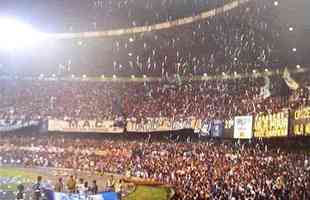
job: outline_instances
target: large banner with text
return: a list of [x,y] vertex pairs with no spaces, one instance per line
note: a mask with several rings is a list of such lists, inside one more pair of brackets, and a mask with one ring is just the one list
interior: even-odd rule
[[294,111],[292,115],[292,134],[295,136],[310,136],[310,107],[304,107],[306,108],[301,108],[299,109]]
[[14,119],[10,120],[0,119],[0,132],[16,131],[17,130],[33,126],[38,126],[40,124],[40,120],[18,120]]
[[265,115],[258,115],[255,117],[254,124],[254,136],[257,138],[265,138],[280,137],[284,137],[288,136],[289,124],[289,112],[290,111],[287,110],[276,113],[273,113]]
[[111,121],[105,120],[102,121],[98,120],[64,120],[50,119],[48,122],[48,131],[67,132],[80,132],[84,133],[88,132],[93,133],[119,133],[123,132],[123,128],[121,127],[115,126],[115,121]]
[[170,131],[174,131],[178,130],[187,129],[199,130],[201,126],[201,121],[200,119],[192,118],[180,119],[176,120],[167,118],[149,118],[139,121],[138,120],[133,118],[134,119],[128,119],[127,122],[127,130],[130,132],[151,132]]
[[137,119],[127,119],[127,123],[125,123],[121,126],[118,125],[117,121],[109,120],[111,121],[105,120],[64,120],[50,119],[48,122],[48,131],[67,132],[76,132],[105,133],[122,133],[124,130],[124,125],[127,124],[126,128],[128,132],[150,132],[173,131],[185,129],[191,129],[199,131],[201,127],[201,120],[193,118],[174,120],[167,118],[148,118],[143,120],[138,121]]

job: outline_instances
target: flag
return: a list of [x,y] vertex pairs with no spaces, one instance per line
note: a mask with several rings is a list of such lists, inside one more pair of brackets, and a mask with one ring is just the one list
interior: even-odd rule
[[90,200],[118,200],[118,197],[117,193],[113,192],[104,192],[106,193],[102,193],[95,195],[90,196]]
[[267,75],[265,78],[264,76],[265,81],[265,85],[261,87],[260,96],[264,98],[264,99],[269,97],[271,96],[270,85],[271,87],[270,83],[270,79]]
[[297,90],[299,88],[299,84],[292,78],[290,73],[289,72],[287,68],[286,67],[283,74],[283,78],[289,88],[293,90]]
[[94,195],[90,195],[88,196],[79,194],[75,194],[63,193],[55,192],[51,190],[46,190],[45,192],[45,196],[47,200],[117,200],[119,199],[117,193],[113,192],[104,192]]

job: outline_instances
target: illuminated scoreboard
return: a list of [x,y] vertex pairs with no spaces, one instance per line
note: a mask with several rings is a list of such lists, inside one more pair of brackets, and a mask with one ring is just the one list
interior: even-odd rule
[[262,138],[281,137],[285,137],[288,135],[288,131],[289,127],[288,128],[289,122],[289,113],[286,109],[286,111],[264,115],[258,115],[255,117],[254,126],[254,136],[257,138]]
[[293,127],[293,134],[296,136],[310,136],[310,107],[305,107],[307,108],[303,108],[299,109],[294,112],[292,125]]

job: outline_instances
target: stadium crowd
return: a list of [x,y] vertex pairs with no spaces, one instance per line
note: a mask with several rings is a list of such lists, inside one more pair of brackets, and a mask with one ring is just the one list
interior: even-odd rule
[[75,169],[86,171],[111,172],[126,175],[129,171],[132,176],[154,180],[161,183],[175,186],[176,193],[174,199],[182,200],[205,199],[302,199],[309,199],[310,170],[309,155],[302,153],[293,153],[283,149],[272,148],[261,143],[243,144],[211,141],[204,143],[177,143],[173,142],[165,143],[133,142],[84,139],[72,139],[55,136],[43,136],[34,138],[15,136],[1,138],[0,163],[31,167],[53,167]]
[[[54,68],[48,72],[55,75],[49,80],[43,80],[47,75],[29,80],[24,79],[0,78],[0,120],[33,119],[53,118],[58,119],[85,119],[114,120],[120,116],[127,118],[134,118],[140,121],[147,118],[166,117],[177,119],[193,117],[204,119],[228,120],[239,115],[255,115],[259,113],[274,113],[283,109],[310,105],[309,87],[309,75],[304,78],[302,87],[291,93],[280,76],[262,77],[253,76],[240,79],[226,79],[221,77],[281,71],[286,67],[296,66],[297,60],[302,66],[310,57],[300,58],[285,46],[283,31],[287,31],[286,24],[281,24],[277,17],[279,13],[272,0],[253,0],[232,10],[186,25],[153,32],[99,39],[61,41],[65,47],[54,61],[44,62],[44,51],[50,56],[50,48],[47,43],[42,52],[36,51],[33,60],[39,59],[39,68],[34,70],[37,75],[49,68],[42,69],[42,63],[51,64]],[[205,143],[179,143],[175,142],[163,143],[145,141],[141,142],[98,140],[81,138],[71,139],[58,136],[49,136],[25,137],[9,135],[0,137],[0,165],[12,165],[28,167],[47,167],[64,168],[102,173],[128,174],[174,186],[175,190],[174,200],[236,199],[253,200],[270,200],[310,199],[310,156],[303,153],[295,153],[282,149],[275,149],[260,143],[243,144],[209,141]],[[182,17],[196,15],[203,11],[224,5],[229,0],[162,0],[158,1],[144,0],[135,1],[131,0],[93,0],[74,3],[67,13],[87,13],[83,20],[77,19],[66,21],[61,25],[69,26],[69,32],[102,30],[102,29],[134,27],[169,21]],[[88,75],[124,76],[149,77],[161,77],[162,81],[123,81],[62,80],[57,78],[86,73]],[[216,80],[194,80],[196,76],[203,77],[222,76]],[[0,73],[5,74],[15,70],[15,66],[8,70],[0,65]],[[62,191],[64,186],[61,179],[56,190]],[[85,3],[91,6],[91,12],[85,12]],[[267,96],[262,89],[267,87],[270,91]],[[25,75],[34,73],[27,67]],[[55,65],[60,67],[53,72]],[[27,57],[29,52],[23,52]]]
[[[234,116],[250,114],[254,115],[258,113],[275,112],[289,107],[289,92],[280,88],[287,87],[282,79],[278,77],[274,77],[270,86],[271,96],[267,98],[262,98],[262,88],[265,84],[264,78],[250,78],[231,80],[221,80],[195,81],[185,80],[180,83],[176,79],[173,83],[168,81],[162,82],[108,82],[78,81],[10,80],[1,80],[0,93],[0,97],[1,119],[34,119],[43,118],[96,120],[114,120],[119,116],[123,116],[140,120],[150,117],[154,118],[163,117],[178,119],[193,117],[204,119],[216,119],[225,120],[233,118]],[[304,99],[305,105],[309,105],[309,95],[305,94]],[[294,99],[294,101],[299,101],[302,99]]]

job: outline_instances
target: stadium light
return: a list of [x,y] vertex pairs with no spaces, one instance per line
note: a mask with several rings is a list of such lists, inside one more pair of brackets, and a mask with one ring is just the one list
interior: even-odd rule
[[83,41],[79,41],[77,42],[78,46],[82,46],[83,45]]
[[274,1],[274,5],[277,6],[279,5],[279,2],[278,1]]
[[296,65],[296,68],[299,69],[301,68],[301,65],[297,64],[299,65]]
[[295,52],[298,50],[295,48],[293,48],[292,51]]
[[4,18],[0,19],[0,48],[4,50],[12,50],[17,49],[28,48],[32,47],[45,38],[45,35],[33,29],[30,25],[26,24],[24,24],[16,20],[7,18]]
[[129,39],[129,42],[134,42],[134,40],[131,36]]
[[266,67],[265,70],[265,72],[268,72],[269,71]]
[[295,29],[293,27],[289,27],[289,31],[293,31]]

